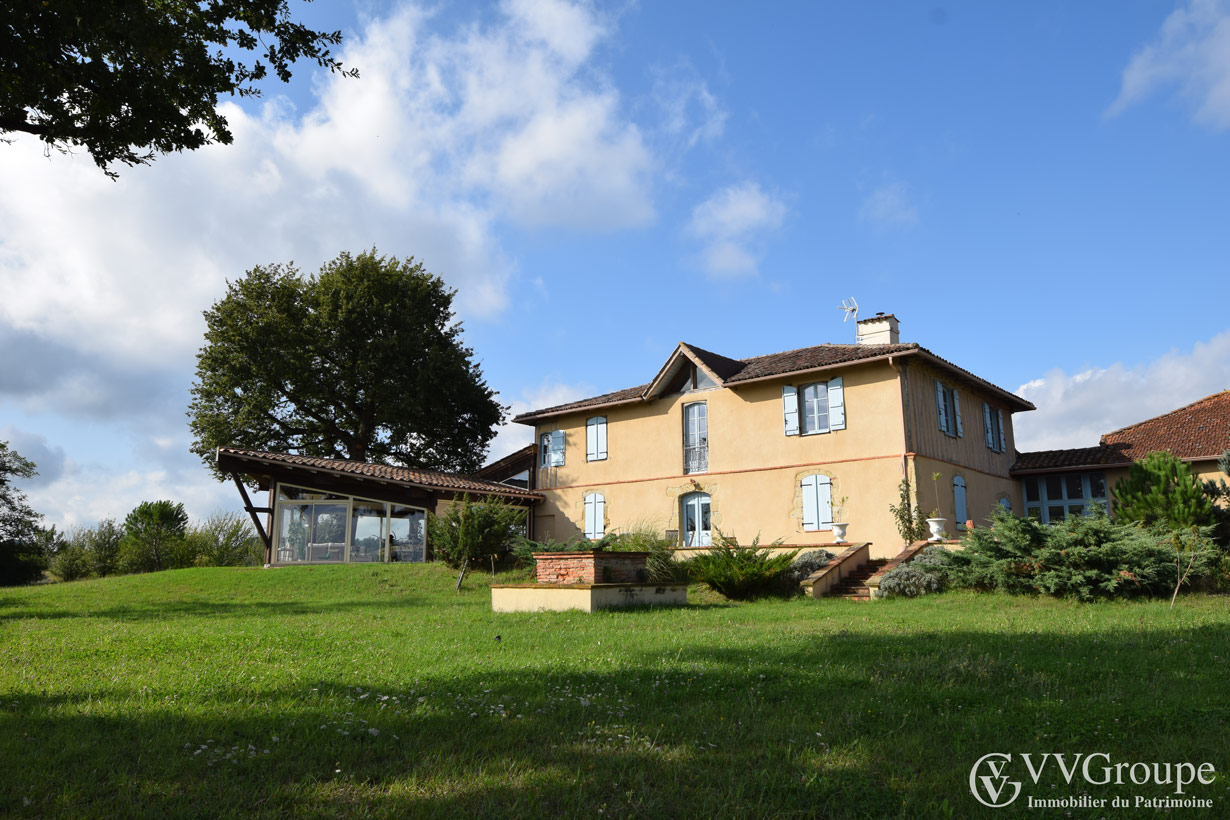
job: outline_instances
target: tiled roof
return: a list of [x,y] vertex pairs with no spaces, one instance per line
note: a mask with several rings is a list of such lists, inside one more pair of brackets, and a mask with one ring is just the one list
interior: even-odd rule
[[1127,465],[1133,460],[1125,454],[1122,447],[1100,445],[1095,447],[1041,451],[1018,453],[1016,461],[1011,469],[1012,474],[1044,470],[1059,470],[1098,466]]
[[[732,359],[689,344],[680,343],[721,379],[723,386],[731,386],[752,381],[858,362],[896,354],[907,355],[922,354],[934,364],[951,371],[961,378],[995,392],[1021,410],[1034,409],[1032,404],[970,373],[915,343],[875,345],[861,344],[827,344],[742,359]],[[643,399],[652,383],[537,410],[518,415],[513,421],[529,423],[536,419],[594,407],[638,402]]]
[[1218,457],[1230,447],[1230,390],[1223,391],[1170,412],[1103,435],[1100,442],[1104,445],[1117,445],[1125,448],[1124,452],[1133,460],[1141,458],[1150,452],[1164,450],[1180,458]]
[[390,465],[322,458],[284,453],[275,453],[224,447],[219,447],[217,453],[219,458],[228,456],[255,463],[305,468],[338,474],[369,478],[433,490],[503,495],[529,499],[541,499],[541,494],[532,491],[493,482],[457,476],[445,473]]
[[1216,458],[1230,447],[1230,390],[1226,390],[1170,412],[1103,435],[1098,446],[1094,447],[1020,453],[1011,470],[1013,474],[1051,470],[1077,469],[1083,467],[1127,465],[1153,451],[1166,451],[1182,459]]

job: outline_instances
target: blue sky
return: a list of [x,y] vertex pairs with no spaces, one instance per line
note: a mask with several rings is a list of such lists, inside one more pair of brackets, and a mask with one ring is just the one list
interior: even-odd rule
[[[205,309],[223,293],[225,281],[260,263],[294,261],[309,272],[344,249],[417,257],[457,289],[460,314],[489,381],[516,411],[643,383],[682,339],[737,358],[854,337],[837,306],[852,295],[867,313],[890,310],[901,318],[902,335],[1037,403],[1039,411],[1016,417],[1019,448],[1092,445],[1099,434],[1230,387],[1230,247],[1230,3],[826,4],[572,3],[518,0],[500,4],[316,3],[302,8],[308,24],[344,31],[343,59],[363,76],[345,81],[301,65],[291,85],[270,83],[262,100],[224,101],[236,144],[167,157],[108,182],[85,155],[46,157],[32,138],[0,148],[0,434],[43,469],[25,488],[49,522],[68,525],[122,516],[142,499],[176,497],[196,516],[237,505],[232,487],[215,484],[191,453],[184,414]],[[528,441],[528,430],[508,428],[490,455],[497,457]]]

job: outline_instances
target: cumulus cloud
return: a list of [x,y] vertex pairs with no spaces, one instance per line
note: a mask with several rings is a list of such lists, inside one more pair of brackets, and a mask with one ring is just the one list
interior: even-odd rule
[[879,186],[866,197],[860,207],[859,215],[862,220],[881,227],[902,227],[911,226],[919,222],[917,209],[911,201],[908,184],[898,181],[892,181]]
[[718,190],[711,197],[694,208],[686,232],[703,243],[701,258],[703,268],[712,275],[726,277],[753,274],[757,271],[764,235],[782,226],[787,207],[779,198],[762,190],[758,183],[744,182]]
[[201,312],[224,293],[225,281],[260,263],[293,261],[309,272],[342,250],[359,251],[374,246],[386,254],[413,255],[458,290],[457,310],[466,321],[494,317],[506,309],[517,264],[502,249],[497,233],[502,225],[558,226],[599,232],[642,225],[653,219],[652,182],[655,158],[595,55],[613,33],[611,22],[586,4],[547,0],[507,0],[491,15],[445,32],[425,8],[404,4],[347,41],[340,59],[362,69],[361,80],[322,76],[311,104],[301,111],[281,97],[252,112],[229,102],[220,106],[235,136],[234,144],[163,157],[149,168],[121,169],[119,182],[108,181],[85,155],[45,157],[37,140],[23,137],[0,149],[0,350],[0,400],[34,413],[116,421],[121,438],[139,430],[133,454],[158,467],[107,480],[106,467],[67,463],[48,504],[86,515],[131,482],[138,500],[183,489],[180,498],[213,485],[198,466],[180,465],[162,442],[181,442],[187,389],[204,326]]
[[1193,105],[1195,119],[1216,129],[1230,128],[1230,2],[1226,0],[1192,0],[1187,6],[1177,9],[1168,16],[1154,40],[1134,55],[1124,70],[1119,95],[1107,110],[1107,116],[1114,116],[1165,88],[1173,88]]
[[0,442],[6,442],[10,449],[35,464],[38,472],[37,476],[29,479],[20,479],[18,483],[25,490],[54,482],[63,474],[67,460],[63,448],[51,444],[45,436],[20,430],[11,425],[0,427]]
[[1205,342],[1198,343],[1189,351],[1172,351],[1149,363],[1133,367],[1117,363],[1072,374],[1057,368],[1023,385],[1015,392],[1037,405],[1038,410],[1013,416],[1017,449],[1026,451],[1095,446],[1103,434],[1172,410],[1224,389],[1230,388],[1230,331],[1226,331]]

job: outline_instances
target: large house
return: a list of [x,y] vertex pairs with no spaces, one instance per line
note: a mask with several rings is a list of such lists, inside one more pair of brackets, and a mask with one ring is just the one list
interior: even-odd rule
[[1175,410],[1103,435],[1098,445],[1093,447],[1020,453],[1010,473],[1020,479],[1025,513],[1045,523],[1060,521],[1070,515],[1080,514],[1094,506],[1107,508],[1115,484],[1127,476],[1132,463],[1155,451],[1165,451],[1190,464],[1193,474],[1200,480],[1226,479],[1218,465],[1218,458],[1230,448],[1230,390],[1225,390]]
[[523,414],[514,420],[534,427],[537,453],[530,487],[542,496],[533,513],[533,535],[540,540],[596,539],[611,531],[647,527],[661,531],[683,548],[704,548],[721,532],[748,544],[754,536],[796,547],[834,544],[834,523],[849,523],[848,541],[871,542],[871,557],[895,556],[903,546],[889,507],[898,501],[900,481],[908,478],[923,508],[947,519],[949,534],[963,530],[968,520],[982,521],[997,504],[1024,513],[1020,486],[1009,472],[1016,459],[1011,416],[1034,405],[913,343],[900,343],[898,319],[881,314],[857,322],[857,344],[830,344],[738,360],[681,342],[647,384]]

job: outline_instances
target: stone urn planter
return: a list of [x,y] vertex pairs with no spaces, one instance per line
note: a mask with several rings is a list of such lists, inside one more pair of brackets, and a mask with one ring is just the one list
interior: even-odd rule
[[849,525],[848,522],[834,522],[832,525],[834,543],[841,544],[847,543],[846,538],[847,529]]
[[929,541],[940,541],[944,539],[944,525],[947,519],[942,518],[928,518],[926,521],[930,529],[930,536]]

